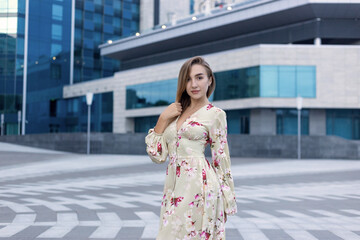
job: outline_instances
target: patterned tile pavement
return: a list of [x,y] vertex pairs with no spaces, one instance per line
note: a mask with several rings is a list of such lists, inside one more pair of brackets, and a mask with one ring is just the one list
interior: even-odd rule
[[[82,155],[43,150],[0,143],[0,239],[64,239],[68,240],[97,239],[155,239],[158,227],[160,206],[166,165],[153,164],[147,156],[111,155]],[[308,159],[299,161],[294,159],[266,159],[232,158],[232,171],[235,182],[239,214],[229,218],[226,228],[226,240],[336,240],[340,239],[353,240],[360,240],[360,160],[322,160]]]

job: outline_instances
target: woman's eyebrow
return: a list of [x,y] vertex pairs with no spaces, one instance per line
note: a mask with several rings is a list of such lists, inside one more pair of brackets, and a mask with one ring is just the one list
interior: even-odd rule
[[[201,76],[199,75],[204,75],[204,73],[198,73],[194,75],[194,77]],[[189,79],[191,77],[189,74]]]
[[205,75],[203,73],[199,73],[194,76],[203,75]]

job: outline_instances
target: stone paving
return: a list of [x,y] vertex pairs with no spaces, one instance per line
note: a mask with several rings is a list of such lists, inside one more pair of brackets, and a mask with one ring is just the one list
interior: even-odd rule
[[[84,155],[50,151],[0,143],[0,239],[62,239],[71,240],[94,239],[155,239],[158,227],[160,206],[166,166],[152,163],[147,156],[121,155]],[[314,240],[318,239],[329,240],[347,239],[352,240],[360,240],[360,160],[352,160],[308,159],[299,161],[295,159],[266,159],[232,158],[232,170],[236,188],[238,211],[236,216],[229,217],[226,227],[226,240],[233,240]]]

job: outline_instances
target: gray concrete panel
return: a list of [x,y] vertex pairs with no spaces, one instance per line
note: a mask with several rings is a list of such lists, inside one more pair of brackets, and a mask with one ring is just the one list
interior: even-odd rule
[[[297,136],[277,135],[248,135],[230,134],[228,138],[230,154],[232,157],[275,158],[297,158]],[[360,141],[348,140],[335,136],[302,136],[301,144],[302,148],[302,158],[311,159],[333,158],[334,159],[360,159]],[[0,137],[0,142],[6,142],[54,150],[78,153],[86,153],[86,133],[58,133],[56,134],[37,134],[21,136],[4,136]],[[93,133],[91,136],[91,154],[146,154],[145,133],[125,134],[99,133]],[[210,150],[208,149],[205,154],[210,157]]]

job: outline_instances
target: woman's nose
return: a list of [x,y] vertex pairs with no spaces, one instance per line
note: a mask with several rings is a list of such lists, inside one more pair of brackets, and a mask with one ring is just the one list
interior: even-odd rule
[[192,79],[191,82],[191,86],[193,87],[197,87],[197,81],[194,79]]

